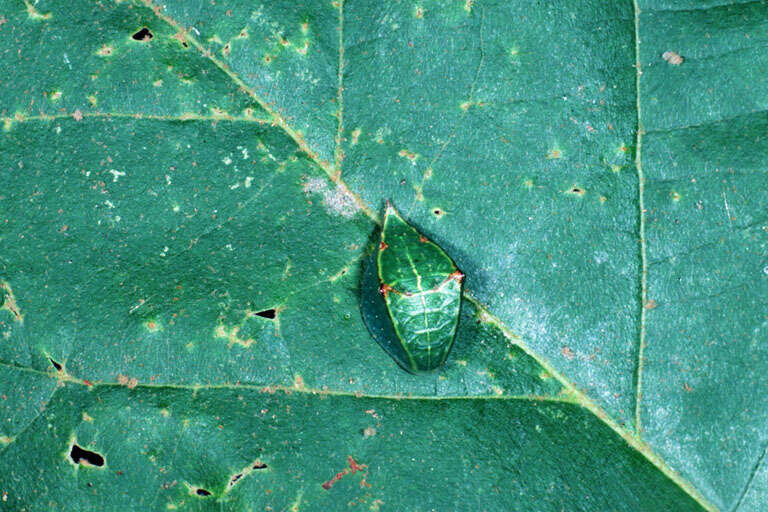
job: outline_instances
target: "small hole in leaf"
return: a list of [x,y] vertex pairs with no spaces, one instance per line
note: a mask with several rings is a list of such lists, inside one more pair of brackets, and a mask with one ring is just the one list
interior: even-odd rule
[[231,479],[229,485],[231,486],[233,485],[243,476],[242,473],[237,473],[239,474],[235,474]]
[[63,366],[56,361],[51,358],[49,358],[49,360],[52,365],[57,371],[61,371]]
[[255,313],[256,316],[258,316],[269,319],[274,319],[276,316],[276,310],[274,309],[269,309],[261,311]]
[[99,467],[104,466],[104,458],[98,453],[86,450],[75,444],[73,444],[70,454],[71,459],[76,463],[86,465],[91,465]]
[[259,462],[258,462],[253,465],[253,469],[255,470],[259,470],[266,469],[268,466],[266,464]]
[[211,494],[212,493],[207,490],[202,488],[198,488],[196,491],[196,494],[200,496],[210,496]]
[[436,208],[433,210],[433,214],[439,217],[440,216],[442,216],[444,212],[440,209],[438,208]]
[[148,41],[153,38],[153,34],[149,30],[148,28],[144,27],[132,35],[132,39],[139,41]]

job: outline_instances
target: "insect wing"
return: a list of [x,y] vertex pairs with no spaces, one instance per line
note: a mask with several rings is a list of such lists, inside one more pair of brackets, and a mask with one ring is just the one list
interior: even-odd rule
[[403,219],[393,207],[387,206],[377,260],[380,286],[389,316],[406,359],[400,364],[415,373],[432,371],[444,363],[451,349],[455,335],[460,311],[463,276],[449,256],[438,246],[419,233]]

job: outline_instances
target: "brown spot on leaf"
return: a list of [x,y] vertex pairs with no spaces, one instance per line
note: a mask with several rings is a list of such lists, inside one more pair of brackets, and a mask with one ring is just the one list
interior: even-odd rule
[[561,353],[565,358],[569,360],[573,360],[574,358],[574,354],[571,349],[567,346],[566,346],[561,349]]
[[333,485],[343,477],[348,474],[353,474],[359,471],[364,473],[363,479],[361,482],[361,486],[369,486],[365,480],[366,473],[364,471],[367,467],[367,465],[358,464],[352,456],[348,456],[348,461],[349,467],[338,473],[332,478],[321,485],[325,490],[330,490]]

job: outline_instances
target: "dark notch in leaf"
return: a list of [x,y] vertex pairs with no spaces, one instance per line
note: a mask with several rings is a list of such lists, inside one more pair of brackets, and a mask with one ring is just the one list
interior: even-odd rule
[[275,319],[276,315],[276,310],[274,309],[269,309],[261,311],[255,313],[256,316],[258,316],[269,319]]
[[200,496],[210,496],[211,494],[211,492],[203,488],[200,488],[196,489],[196,494]]
[[260,470],[265,469],[268,467],[267,464],[261,463],[262,462],[257,462],[253,465],[253,469],[256,470]]
[[57,371],[61,371],[62,369],[62,365],[53,359],[49,357],[49,360],[52,365]]
[[146,27],[142,27],[141,29],[132,35],[132,39],[139,41],[148,41],[152,39],[153,35],[150,30]]
[[70,456],[73,461],[78,464],[96,466],[101,468],[104,464],[104,457],[98,453],[86,450],[74,443],[70,452]]
[[243,475],[242,473],[236,473],[231,479],[229,483],[229,485],[230,487],[234,485]]

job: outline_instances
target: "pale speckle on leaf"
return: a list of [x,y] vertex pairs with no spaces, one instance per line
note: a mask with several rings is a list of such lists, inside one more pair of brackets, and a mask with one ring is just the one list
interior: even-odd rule
[[684,59],[677,53],[673,51],[667,51],[662,54],[662,58],[670,64],[677,66],[683,63]]
[[359,210],[359,208],[351,194],[343,187],[337,185],[332,188],[327,180],[322,178],[308,177],[303,184],[303,189],[306,194],[317,194],[322,196],[324,206],[328,212],[341,215],[347,218],[353,217]]

